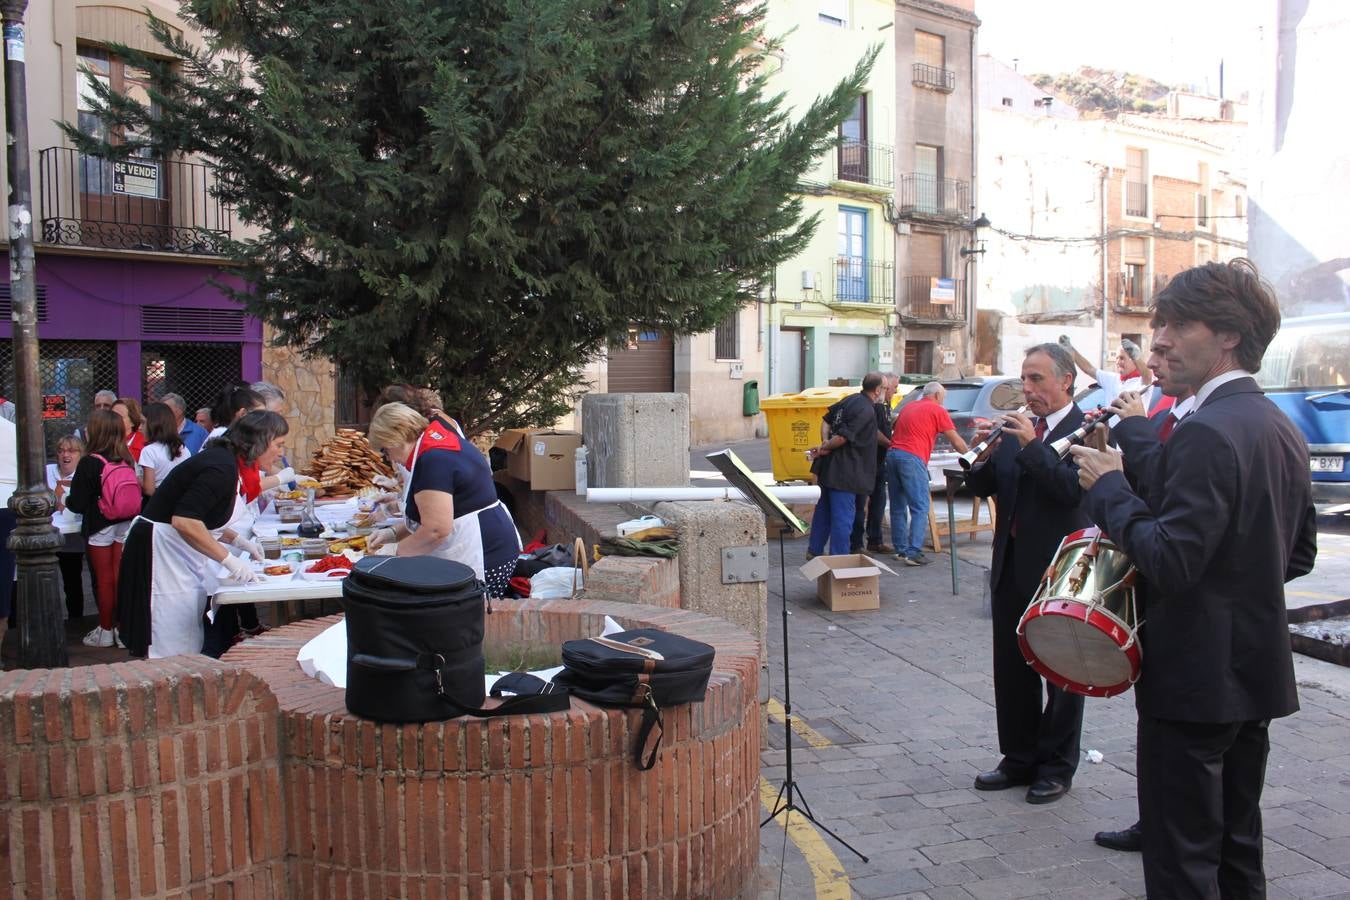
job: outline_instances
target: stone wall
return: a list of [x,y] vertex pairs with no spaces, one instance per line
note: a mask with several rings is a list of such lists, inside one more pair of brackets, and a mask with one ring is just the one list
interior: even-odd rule
[[297,466],[306,464],[319,444],[333,436],[335,429],[336,382],[333,364],[327,360],[306,360],[294,348],[272,346],[272,329],[266,328],[264,334],[264,349],[262,358],[263,378],[276,384],[286,393],[288,404],[287,416],[290,432],[287,438],[288,458]]

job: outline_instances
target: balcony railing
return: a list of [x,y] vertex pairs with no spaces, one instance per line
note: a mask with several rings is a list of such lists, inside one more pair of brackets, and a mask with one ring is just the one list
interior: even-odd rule
[[903,294],[899,308],[901,315],[908,318],[926,320],[960,322],[965,321],[965,308],[964,283],[962,279],[940,279],[935,276],[913,275],[901,277],[900,281]]
[[1143,311],[1148,309],[1157,295],[1168,283],[1170,276],[1162,274],[1156,274],[1151,278],[1131,279],[1127,273],[1115,272],[1112,278],[1109,295],[1117,308]]
[[866,141],[847,140],[839,146],[836,157],[837,179],[888,188],[894,186],[894,152],[892,146]]
[[912,68],[912,81],[914,85],[932,88],[949,93],[953,91],[955,86],[955,74],[953,70],[924,63],[915,62]]
[[837,256],[832,258],[831,273],[831,284],[834,302],[859,303],[894,304],[894,268],[892,263],[872,261],[858,257]]
[[900,213],[904,215],[929,217],[964,221],[969,214],[969,191],[967,182],[961,180],[942,178],[920,173],[912,173],[901,176],[900,197]]
[[52,147],[39,152],[40,217],[41,229],[38,239],[49,244],[191,254],[220,255],[231,235],[232,209],[211,195],[217,177],[214,167],[203,163],[137,158],[114,160],[82,153],[73,148]]
[[1141,182],[1125,181],[1125,215],[1144,217],[1148,216],[1148,184]]

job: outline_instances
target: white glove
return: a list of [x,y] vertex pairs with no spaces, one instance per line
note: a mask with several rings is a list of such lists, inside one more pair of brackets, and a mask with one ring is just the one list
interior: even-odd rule
[[264,560],[264,554],[260,544],[256,541],[240,535],[234,538],[231,542],[231,546],[237,549],[245,551],[255,560]]
[[296,473],[294,469],[288,466],[273,475],[279,479],[280,485],[284,486],[296,481]]
[[382,475],[376,475],[371,479],[374,485],[392,490],[396,489],[400,483],[398,479]]
[[393,528],[379,528],[372,532],[367,539],[367,551],[372,552],[389,543],[397,541],[397,535]]
[[220,564],[228,571],[230,580],[240,584],[249,584],[261,581],[261,576],[253,570],[243,558],[230,554]]

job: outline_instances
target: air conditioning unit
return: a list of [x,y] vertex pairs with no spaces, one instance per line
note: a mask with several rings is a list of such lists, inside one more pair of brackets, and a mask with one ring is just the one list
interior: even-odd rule
[[801,270],[801,286],[803,290],[816,290],[816,273],[812,270]]

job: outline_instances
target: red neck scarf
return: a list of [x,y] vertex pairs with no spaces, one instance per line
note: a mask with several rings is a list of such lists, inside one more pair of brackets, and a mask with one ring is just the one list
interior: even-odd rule
[[418,457],[429,450],[444,449],[458,452],[461,448],[461,443],[458,434],[438,418],[431,421],[422,434],[420,442],[409,455],[405,463],[405,468],[411,471]]
[[246,502],[251,502],[258,497],[261,492],[260,482],[261,474],[256,463],[247,463],[241,458],[237,458],[237,467],[240,480],[240,496],[244,497]]

